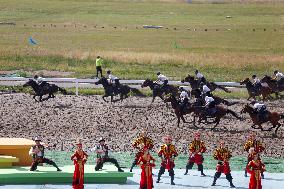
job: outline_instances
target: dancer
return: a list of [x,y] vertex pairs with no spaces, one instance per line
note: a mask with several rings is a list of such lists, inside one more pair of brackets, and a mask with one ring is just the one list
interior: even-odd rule
[[135,140],[134,141],[132,144],[133,148],[138,150],[138,151],[135,156],[135,158],[130,169],[130,171],[131,173],[133,169],[137,163],[139,158],[140,158],[141,155],[143,155],[143,150],[146,146],[150,151],[153,147],[153,140],[147,136],[147,135],[146,131],[142,131],[140,135],[140,137],[139,137]]
[[57,166],[55,162],[49,159],[44,157],[44,152],[45,148],[41,143],[41,138],[37,137],[34,140],[36,144],[37,145],[32,146],[29,152],[29,156],[30,154],[33,158],[33,161],[31,166],[30,171],[34,171],[37,170],[37,167],[39,163],[45,163],[51,165],[52,165],[58,170],[56,171],[61,171],[61,169]]
[[198,168],[198,172],[199,170],[201,172],[201,176],[206,176],[203,172],[203,160],[204,162],[203,154],[206,150],[206,149],[205,145],[203,141],[201,141],[201,135],[198,131],[197,133],[196,131],[194,140],[190,143],[189,148],[189,154],[190,154],[188,162],[186,166],[186,171],[184,175],[185,175],[189,172],[187,171],[193,168],[194,163],[197,164]]
[[228,148],[225,147],[225,145],[224,141],[220,141],[219,148],[215,149],[213,155],[214,159],[218,160],[218,165],[217,163],[216,171],[212,185],[213,187],[214,185],[215,187],[217,179],[222,175],[220,174],[224,173],[226,175],[226,179],[229,181],[230,185],[231,188],[235,188],[235,187],[232,182],[233,179],[231,175],[231,172],[229,164],[229,160],[232,156],[231,153]]
[[249,189],[262,189],[261,180],[261,172],[262,174],[265,170],[265,166],[261,160],[259,156],[259,154],[256,154],[253,159],[253,160],[250,161],[247,166],[246,169],[249,174],[251,174],[250,179],[249,185]]
[[120,167],[116,159],[114,158],[110,158],[108,154],[109,149],[107,145],[106,146],[105,141],[102,137],[99,141],[99,143],[96,147],[95,149],[97,156],[97,162],[95,168],[96,171],[100,171],[98,170],[102,169],[104,163],[106,162],[110,162],[114,164],[118,169],[119,172],[124,172]]
[[162,161],[160,169],[158,174],[158,178],[156,182],[159,183],[160,181],[161,175],[164,174],[165,170],[166,169],[167,169],[171,178],[171,185],[175,185],[174,180],[174,172],[173,168],[175,167],[174,161],[176,156],[177,157],[178,155],[175,145],[172,144],[172,138],[168,135],[164,137],[164,140],[165,144],[161,145],[160,149],[158,153],[158,156],[161,157],[161,161]]
[[140,189],[150,189],[154,188],[153,184],[152,171],[152,167],[155,167],[155,163],[154,165],[155,160],[150,154],[148,149],[146,145],[143,150],[143,154],[139,157],[137,164],[140,165],[142,170],[141,175],[140,185]]
[[71,156],[71,160],[74,161],[75,168],[73,176],[73,181],[72,183],[73,189],[83,189],[84,187],[84,164],[86,163],[88,156],[82,149],[82,144],[80,140],[79,140],[76,145],[77,145],[77,149],[73,155]]

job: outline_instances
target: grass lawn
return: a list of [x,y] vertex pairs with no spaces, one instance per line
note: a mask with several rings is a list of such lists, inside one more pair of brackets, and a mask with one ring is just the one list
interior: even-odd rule
[[[0,25],[1,38],[0,43],[0,70],[21,70],[26,71],[49,70],[75,72],[72,76],[84,78],[94,75],[95,71],[94,60],[97,55],[104,57],[105,61],[104,69],[111,69],[114,74],[124,79],[136,79],[155,78],[155,71],[161,71],[171,78],[177,80],[193,72],[195,68],[200,69],[208,79],[215,81],[238,81],[255,73],[260,75],[271,74],[275,69],[284,70],[284,45],[283,41],[284,31],[283,25],[284,13],[284,3],[279,2],[251,3],[243,3],[224,1],[226,3],[210,3],[210,1],[195,1],[191,4],[180,1],[167,2],[163,1],[99,0],[95,1],[89,0],[24,0],[20,1],[14,0],[0,0],[0,17],[2,22],[15,22],[16,26],[6,25]],[[163,25],[163,29],[142,29],[143,24],[152,25]],[[38,42],[38,45],[31,45],[27,42],[30,35]]]

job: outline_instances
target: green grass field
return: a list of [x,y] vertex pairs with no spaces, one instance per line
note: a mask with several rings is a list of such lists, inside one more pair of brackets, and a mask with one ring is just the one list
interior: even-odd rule
[[[113,73],[121,78],[136,79],[155,78],[155,71],[161,71],[173,79],[179,79],[190,73],[196,68],[200,69],[211,81],[238,81],[255,73],[262,75],[271,74],[274,69],[284,70],[284,50],[283,35],[284,2],[243,3],[224,1],[226,3],[208,3],[214,1],[195,1],[191,4],[180,1],[163,1],[99,0],[95,1],[89,0],[24,0],[20,1],[14,0],[0,0],[0,22],[15,22],[16,26],[0,25],[1,38],[0,43],[0,70],[21,70],[25,71],[48,70],[75,72],[72,76],[84,78],[95,74],[94,58],[99,54],[106,59],[104,69],[111,69]],[[163,25],[164,29],[143,29],[142,24],[153,25]],[[28,43],[29,36],[33,37],[39,44],[33,46]],[[233,18],[225,18],[229,15]]]

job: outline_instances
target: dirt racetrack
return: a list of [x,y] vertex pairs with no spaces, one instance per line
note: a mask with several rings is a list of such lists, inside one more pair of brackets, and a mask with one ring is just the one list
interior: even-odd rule
[[[155,140],[155,151],[162,142],[162,136],[168,133],[172,134],[174,142],[182,153],[186,153],[186,147],[193,137],[194,132],[197,131],[191,124],[181,124],[178,129],[176,119],[172,111],[162,101],[158,100],[150,107],[151,98],[140,98],[132,97],[121,103],[117,103],[113,105],[104,102],[100,96],[63,96],[59,95],[54,99],[41,103],[36,103],[29,94],[2,94],[0,97],[0,137],[19,137],[32,138],[38,135],[42,137],[44,142],[49,145],[51,149],[62,150],[71,150],[77,138],[81,138],[84,144],[89,148],[94,147],[100,137],[104,137],[113,151],[132,151],[131,143],[143,128],[147,127],[151,137]],[[251,129],[251,122],[247,115],[241,115],[246,118],[243,122],[229,116],[222,120],[220,125],[217,130],[213,132],[209,129],[213,125],[198,125],[200,131],[203,132],[203,139],[206,143],[208,149],[207,153],[211,153],[219,139],[224,139],[232,150],[234,155],[243,155],[243,145]],[[262,133],[257,129],[258,135],[264,143],[266,147],[265,156],[284,157],[284,147],[283,143],[284,129],[282,125],[278,133],[278,138],[272,138],[272,131]],[[279,112],[284,112],[284,106],[283,101],[268,102],[269,109]],[[242,102],[229,108],[239,113],[246,102]],[[187,120],[191,120],[191,116],[187,115]]]

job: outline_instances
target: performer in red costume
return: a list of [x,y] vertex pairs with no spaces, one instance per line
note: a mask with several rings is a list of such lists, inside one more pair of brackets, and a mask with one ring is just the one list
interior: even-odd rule
[[74,161],[75,169],[73,177],[73,181],[72,183],[73,189],[83,189],[84,187],[84,164],[86,163],[88,155],[82,150],[82,145],[81,141],[78,141],[76,145],[77,145],[77,149],[73,155],[71,156],[71,160]]
[[203,154],[206,150],[206,149],[205,145],[203,141],[201,141],[201,135],[198,131],[196,134],[195,132],[195,137],[193,141],[190,143],[189,148],[189,152],[190,154],[188,162],[186,166],[186,171],[184,175],[186,175],[187,174],[189,169],[193,169],[192,168],[195,162],[195,165],[196,163],[198,167],[198,171],[200,171],[202,176],[206,176],[203,172],[203,164],[202,164],[204,160],[203,155]]
[[214,180],[213,181],[212,186],[215,186],[217,180],[221,175],[223,172],[226,176],[226,179],[229,181],[230,185],[231,188],[235,188],[235,187],[232,182],[233,179],[231,175],[231,172],[229,164],[229,159],[232,157],[231,153],[227,147],[225,147],[225,145],[224,141],[220,141],[220,144],[218,148],[214,150],[214,154],[213,155],[214,159],[218,160],[218,163],[216,168],[216,172],[214,176]]
[[153,140],[147,136],[147,135],[146,131],[142,131],[140,135],[140,137],[139,137],[135,140],[134,141],[132,144],[132,145],[135,150],[136,148],[138,152],[136,153],[134,161],[132,164],[131,169],[130,167],[130,172],[132,172],[132,170],[137,163],[141,155],[143,155],[144,152],[143,151],[144,147],[148,147],[146,148],[150,150],[153,148]]
[[[251,152],[255,152],[253,153],[249,153],[247,158],[247,163],[246,165],[248,165],[248,163],[252,160],[253,160],[255,155],[258,154],[262,153],[265,149],[265,148],[262,143],[258,140],[257,141],[256,136],[254,132],[252,132],[249,137],[249,138],[245,144],[244,146],[244,150],[247,152],[249,152],[251,148],[252,149],[254,150]],[[247,177],[247,172],[245,168],[245,177]],[[264,175],[262,171],[261,175],[263,179],[264,177]]]
[[155,159],[150,155],[149,150],[146,146],[145,148],[144,146],[143,153],[139,158],[137,164],[140,165],[142,170],[141,175],[140,185],[140,189],[150,189],[154,188],[153,184],[152,171],[152,167],[155,167],[155,163],[154,165]]
[[261,173],[265,171],[265,166],[261,160],[258,153],[254,157],[254,159],[249,162],[246,168],[247,171],[250,175],[251,173],[249,185],[249,189],[262,189],[261,180]]
[[162,161],[160,169],[158,174],[158,178],[156,182],[159,183],[161,175],[164,174],[165,170],[166,169],[167,169],[171,178],[171,185],[175,185],[174,180],[174,172],[173,168],[175,167],[174,160],[176,156],[177,158],[178,153],[177,153],[175,145],[171,144],[172,142],[172,138],[168,135],[164,137],[164,140],[165,144],[163,144],[160,148],[159,153],[158,151],[158,156],[161,157],[161,161]]

